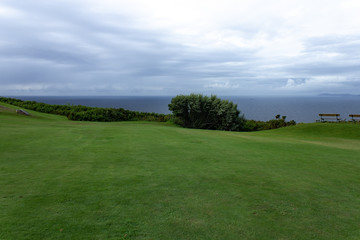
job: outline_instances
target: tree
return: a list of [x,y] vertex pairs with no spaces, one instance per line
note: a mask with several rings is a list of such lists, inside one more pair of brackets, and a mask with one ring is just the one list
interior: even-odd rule
[[173,98],[168,106],[170,111],[172,111],[174,116],[180,119],[180,122],[182,126],[191,128],[208,129],[235,131],[242,130],[245,120],[242,114],[240,117],[240,112],[237,108],[237,105],[229,101],[220,99],[213,95],[209,97],[198,94],[191,94],[189,95],[179,95]]

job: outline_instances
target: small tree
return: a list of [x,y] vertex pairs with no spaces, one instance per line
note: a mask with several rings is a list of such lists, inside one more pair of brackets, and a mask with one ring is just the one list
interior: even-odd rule
[[245,121],[244,117],[240,116],[240,112],[237,108],[237,105],[226,100],[222,100],[213,95],[209,97],[198,94],[193,94],[189,95],[179,95],[173,98],[169,106],[169,110],[172,111],[174,116],[180,119],[183,127],[206,129],[226,130],[231,131],[237,131],[241,129]]

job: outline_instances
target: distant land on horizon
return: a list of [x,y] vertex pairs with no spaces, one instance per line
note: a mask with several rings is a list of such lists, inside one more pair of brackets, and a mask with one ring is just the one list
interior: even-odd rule
[[350,94],[335,94],[327,93],[323,93],[318,95],[320,97],[360,97],[360,95]]

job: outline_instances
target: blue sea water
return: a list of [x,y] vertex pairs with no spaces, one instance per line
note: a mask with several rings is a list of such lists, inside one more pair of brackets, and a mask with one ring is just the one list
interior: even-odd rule
[[[349,119],[349,114],[360,114],[360,96],[330,96],[308,97],[255,97],[219,96],[220,98],[229,100],[237,104],[240,111],[248,119],[260,120],[265,121],[272,119],[278,114],[283,116],[287,116],[286,120],[293,120],[306,123],[313,122],[319,119],[318,113],[339,113],[343,119]],[[51,104],[64,104],[81,105],[99,107],[122,108],[137,111],[162,113],[167,114],[171,112],[168,109],[168,105],[171,101],[172,97],[136,96],[116,96],[76,97],[54,96],[26,96],[21,97],[15,97],[24,100],[28,100],[41,102]]]

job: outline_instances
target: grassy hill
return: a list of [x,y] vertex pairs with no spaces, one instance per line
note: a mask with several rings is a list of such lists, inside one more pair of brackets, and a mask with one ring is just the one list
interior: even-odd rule
[[327,239],[360,239],[360,124],[324,124],[320,123],[304,124],[281,129],[249,133],[199,130],[179,128],[165,123],[135,122],[101,123],[68,121],[65,117],[31,112],[31,116],[17,115],[12,106],[0,103],[0,134],[0,239]]

